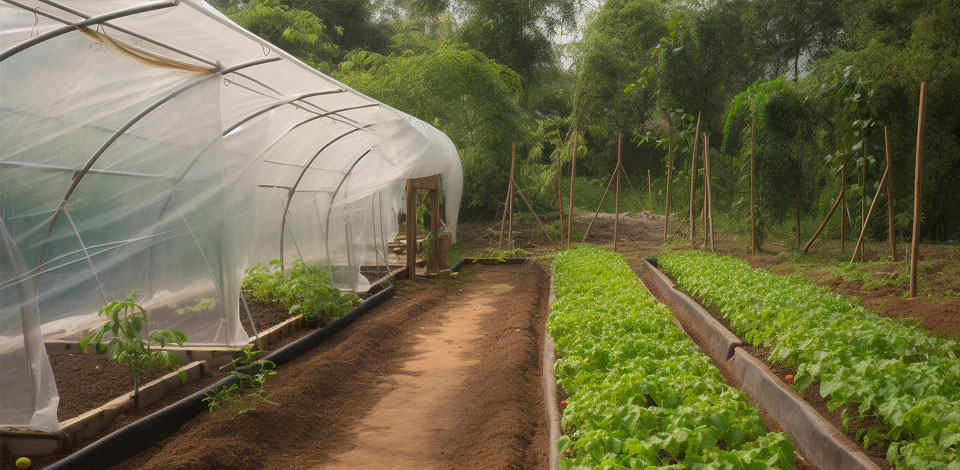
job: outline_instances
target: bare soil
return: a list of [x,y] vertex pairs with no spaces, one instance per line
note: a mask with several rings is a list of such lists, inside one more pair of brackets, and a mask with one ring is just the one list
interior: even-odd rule
[[542,268],[530,262],[524,265],[468,266],[458,278],[401,283],[397,296],[365,315],[312,352],[281,368],[267,385],[276,406],[265,405],[248,414],[206,413],[184,425],[178,434],[132,460],[114,468],[187,469],[366,468],[542,468],[546,466],[548,439],[542,400],[540,354],[547,304],[546,276]]
[[[105,354],[51,354],[50,359],[60,399],[58,410],[58,420],[62,422],[100,406],[129,392],[133,391],[134,387],[132,376],[127,368],[114,361],[109,360]],[[145,384],[173,371],[168,368],[153,368],[140,371],[141,384]]]

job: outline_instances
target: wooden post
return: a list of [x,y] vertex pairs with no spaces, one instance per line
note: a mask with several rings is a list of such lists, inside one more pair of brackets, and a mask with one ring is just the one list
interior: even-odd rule
[[891,157],[889,138],[889,126],[884,126],[885,147],[887,170],[888,176],[886,188],[887,188],[888,220],[888,235],[891,251],[892,261],[897,261],[895,233],[894,208],[893,183],[893,171]]
[[708,183],[706,178],[707,158],[707,148],[706,141],[707,135],[704,131],[703,160],[705,173],[703,203],[702,213],[703,231],[704,240],[703,249],[706,250],[708,246],[708,239],[709,235],[708,226]]
[[618,242],[618,231],[619,209],[620,172],[622,169],[621,162],[622,164],[622,132],[618,132],[617,163],[617,169],[614,173],[616,178],[615,207],[615,221],[613,238],[614,236],[614,251],[617,252]]
[[664,213],[665,217],[664,226],[664,243],[666,243],[668,238],[668,231],[670,211],[670,188],[672,175],[673,145],[673,129],[671,124],[670,129],[668,145],[668,153],[667,176],[665,202],[665,209]]
[[416,266],[417,242],[416,194],[416,187],[412,180],[407,180],[405,194],[406,202],[406,251],[407,279],[414,279]]
[[652,187],[651,170],[648,168],[648,206],[650,209],[651,213],[653,212],[652,197]]
[[564,245],[563,242],[563,230],[564,226],[563,221],[563,206],[561,186],[561,167],[560,148],[555,151],[557,158],[557,184],[558,198],[560,237],[560,250],[562,250]]
[[863,225],[855,247],[854,254],[850,262],[853,263],[857,256],[858,250],[861,258],[861,262],[863,261],[862,244],[867,225],[867,224],[882,190],[883,190],[884,184],[887,184],[890,171],[887,167],[882,177],[876,194],[867,213],[866,213]]
[[513,250],[512,235],[512,218],[513,212],[512,207],[513,203],[514,179],[515,157],[515,142],[512,141],[511,149],[510,184],[508,190],[508,197],[509,201],[508,206],[509,213],[508,218],[508,230],[507,234],[508,244],[508,249]]
[[704,137],[705,161],[705,170],[706,200],[708,227],[707,234],[709,234],[710,246],[711,253],[715,250],[714,245],[714,239],[712,209],[712,192],[710,176],[710,164],[709,141],[709,134],[705,132]]
[[799,249],[800,247],[800,214],[801,194],[800,179],[799,173],[796,182],[796,242],[796,248]]
[[[862,169],[862,183],[860,188],[861,196],[861,231],[865,231],[866,227],[866,218],[865,191],[863,185],[865,185],[866,180],[865,173],[865,165]],[[864,255],[861,245],[859,253],[860,262],[864,262]],[[857,254],[858,252],[856,246],[854,253]]]
[[921,214],[922,180],[922,158],[926,102],[927,85],[924,80],[921,85],[919,109],[917,139],[916,148],[915,171],[914,200],[913,220],[911,249],[910,272],[910,298],[916,297],[917,287],[919,244],[919,239],[920,229],[919,225]]
[[690,171],[690,190],[689,213],[690,220],[689,233],[689,238],[690,242],[693,242],[695,227],[694,219],[695,215],[694,208],[694,194],[696,170],[696,156],[699,131],[701,123],[702,111],[699,111],[697,121],[695,132],[695,136],[691,162]]
[[840,237],[841,251],[843,253],[845,245],[845,214],[846,210],[845,197],[845,158],[841,170],[841,175],[840,182],[841,186],[840,199],[840,208],[841,212],[840,217],[840,227],[841,233]]
[[432,266],[433,272],[438,272],[444,268],[445,260],[439,259],[440,252],[439,245],[440,212],[439,199],[439,188],[429,191],[431,199],[431,228],[433,249]]
[[571,172],[570,191],[569,204],[567,228],[567,248],[570,248],[572,243],[572,225],[574,201],[574,188],[576,172],[576,157],[578,142],[578,136],[576,128],[574,126],[574,134],[573,151],[571,165]]
[[756,256],[757,243],[755,227],[755,212],[754,199],[755,185],[754,181],[755,165],[755,118],[752,118],[751,125],[751,162],[750,185],[750,201],[751,223],[751,253]]
[[832,206],[828,213],[818,228],[813,236],[804,246],[802,251],[805,253],[809,250],[810,246],[814,243],[821,233],[841,202],[843,194],[841,193],[835,201]]

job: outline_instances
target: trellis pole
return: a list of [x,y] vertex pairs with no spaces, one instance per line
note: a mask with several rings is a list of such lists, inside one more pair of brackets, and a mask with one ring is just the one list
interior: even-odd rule
[[892,162],[891,157],[889,137],[889,126],[884,125],[885,150],[888,176],[887,186],[888,222],[888,235],[891,251],[891,257],[892,261],[897,261],[894,216],[893,176]]
[[575,125],[574,130],[574,137],[572,158],[571,167],[570,191],[569,204],[567,228],[567,248],[570,248],[572,243],[572,224],[574,200],[574,190],[576,170],[576,159],[578,143],[578,133]]
[[695,229],[694,216],[695,218],[694,205],[695,201],[694,196],[696,169],[696,156],[699,133],[702,115],[702,111],[699,111],[696,125],[694,143],[691,162],[690,173],[690,190],[689,213],[689,239],[692,244],[694,237]]
[[665,217],[664,224],[664,243],[666,243],[668,238],[668,231],[670,211],[670,189],[672,173],[673,155],[673,129],[671,124],[670,129],[668,145],[668,156],[667,173],[665,210],[664,213]]
[[751,162],[750,185],[750,201],[751,223],[751,253],[756,256],[757,243],[755,225],[755,212],[754,199],[755,185],[754,181],[755,165],[755,118],[752,118],[751,125]]
[[921,214],[922,180],[922,157],[925,117],[926,103],[927,85],[924,80],[921,84],[917,136],[915,166],[914,203],[910,269],[910,298],[916,297],[917,287],[917,276],[919,249],[919,225]]

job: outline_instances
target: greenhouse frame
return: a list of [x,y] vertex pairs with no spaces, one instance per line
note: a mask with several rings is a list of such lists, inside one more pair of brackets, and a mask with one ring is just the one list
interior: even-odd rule
[[406,179],[440,174],[443,189],[445,230],[455,236],[463,179],[458,152],[448,137],[428,124],[371,99],[326,76],[242,28],[200,0],[167,1],[101,0],[3,0],[0,4],[0,374],[0,427],[56,432],[58,395],[44,342],[54,338],[75,340],[87,329],[102,322],[96,311],[109,301],[126,298],[133,291],[145,307],[213,301],[214,307],[198,314],[155,316],[149,328],[176,328],[188,334],[188,345],[238,347],[248,343],[238,301],[245,268],[272,259],[330,265],[336,287],[361,293],[370,285],[360,266],[389,266],[387,243],[397,235]]

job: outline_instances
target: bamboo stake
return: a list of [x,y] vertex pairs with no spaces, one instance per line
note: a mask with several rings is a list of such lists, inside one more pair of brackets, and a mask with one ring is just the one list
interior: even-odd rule
[[917,287],[917,275],[919,248],[919,239],[920,229],[919,225],[921,214],[922,180],[922,156],[925,118],[926,104],[927,84],[924,80],[921,84],[917,136],[915,166],[914,205],[911,249],[910,272],[910,298],[916,297]]
[[893,171],[892,167],[889,137],[889,126],[884,125],[884,132],[885,148],[888,176],[887,187],[888,221],[888,236],[891,249],[891,255],[893,262],[897,261],[894,216],[893,176]]
[[806,253],[819,236],[834,213],[841,202],[843,194],[842,195],[842,191],[833,204],[831,208],[811,239],[805,244],[803,248],[803,252]]
[[797,196],[796,201],[796,248],[799,249],[800,247],[800,215],[801,191],[799,175],[796,184],[796,192]]
[[679,232],[683,225],[684,225],[687,223],[687,219],[685,216],[682,220],[680,225],[678,225],[677,229],[673,232],[673,236],[675,236]]
[[887,184],[890,170],[888,167],[882,177],[876,194],[867,213],[866,213],[863,225],[855,247],[854,254],[850,262],[853,263],[857,256],[858,250],[859,250],[862,263],[862,244],[867,225],[867,224],[882,190],[883,190],[885,184]]
[[560,251],[557,245],[552,239],[542,223],[538,215],[522,192],[517,184],[513,182],[514,187],[516,188],[516,192],[535,218],[535,220],[540,228],[544,233],[550,242],[554,249]]
[[503,236],[505,232],[507,214],[511,198],[510,183],[508,183],[508,189],[501,220],[500,234],[498,244],[498,250],[502,249]]
[[[614,239],[614,251],[617,252],[618,242],[618,232],[619,210],[620,177],[620,171],[615,171],[616,179],[615,206],[615,220],[613,237]],[[622,169],[622,132],[618,132],[617,163],[617,170]]]
[[578,136],[576,127],[574,127],[574,134],[573,151],[571,165],[570,194],[569,201],[568,219],[567,226],[567,248],[570,248],[572,243],[572,227],[574,198],[574,190],[576,170],[576,157],[578,142]]
[[750,185],[750,200],[751,222],[751,251],[753,255],[756,255],[757,243],[755,227],[755,212],[754,199],[755,185],[754,181],[755,165],[755,118],[752,118],[751,125],[751,162]]
[[563,222],[563,206],[561,186],[561,168],[560,149],[558,148],[555,152],[557,159],[557,180],[558,202],[559,214],[560,240],[560,249],[562,250],[564,241],[563,230],[564,225]]
[[713,220],[712,203],[712,190],[710,176],[710,164],[709,141],[709,134],[705,132],[704,137],[705,161],[706,203],[707,205],[707,215],[709,230],[710,248],[711,252],[715,251],[714,242]]
[[512,142],[511,147],[511,161],[510,180],[509,195],[510,193],[508,224],[508,229],[507,236],[509,249],[513,249],[512,234],[513,199],[514,187],[515,150],[515,142]]
[[690,193],[689,212],[690,216],[689,238],[692,243],[693,241],[695,229],[694,224],[694,196],[696,169],[696,156],[699,133],[701,123],[702,111],[699,111],[697,121],[695,132],[695,136],[690,169]]
[[665,217],[664,224],[664,243],[666,243],[668,238],[668,231],[670,211],[670,189],[672,173],[673,157],[673,129],[671,125],[668,144],[668,154],[667,175],[665,203],[665,209],[664,213]]
[[704,250],[706,250],[708,246],[708,239],[709,235],[708,226],[708,183],[706,178],[707,166],[707,148],[706,141],[707,135],[704,131],[703,159],[705,174],[704,186],[702,218],[703,226],[703,234],[704,238],[703,245]]
[[[861,231],[865,231],[866,227],[867,220],[866,215],[865,192],[863,185],[866,181],[865,174],[865,166],[862,170],[862,182],[860,190],[861,196],[861,222],[862,224]],[[860,262],[864,262],[864,254],[860,246],[859,256]],[[856,246],[854,253],[858,253]]]
[[841,200],[840,207],[841,212],[840,217],[840,226],[841,234],[840,236],[841,252],[844,252],[845,240],[845,214],[846,210],[845,195],[845,158],[841,170],[841,180],[840,178],[841,190],[840,196]]
[[598,216],[599,213],[602,207],[603,202],[613,182],[613,179],[619,169],[619,166],[611,176],[611,178],[603,194],[602,194],[600,202],[596,211],[593,217],[588,225],[580,244],[584,243],[594,222]]

